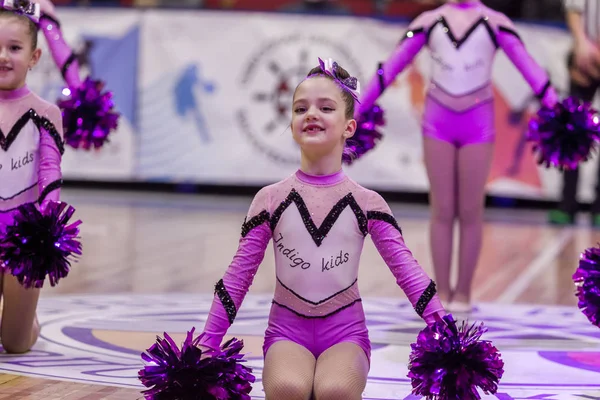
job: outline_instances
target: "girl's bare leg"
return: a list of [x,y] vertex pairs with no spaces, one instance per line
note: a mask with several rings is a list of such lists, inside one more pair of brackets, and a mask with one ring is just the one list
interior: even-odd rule
[[457,208],[456,204],[457,196],[456,174],[457,150],[453,144],[428,137],[424,137],[424,159],[430,185],[430,247],[438,294],[442,303],[447,304],[451,298],[450,276],[452,259],[453,233],[454,222],[457,215]]
[[266,400],[278,400],[282,399],[297,400],[309,400],[312,394],[316,360],[312,353],[304,347],[291,341],[284,340],[278,341],[271,345],[266,354],[265,358],[263,374],[263,384]]
[[366,355],[362,348],[353,343],[347,342],[342,342],[331,347],[321,354],[317,360],[314,382],[314,392],[315,400],[361,400],[363,392],[366,386],[367,378],[369,370],[369,363]]
[[0,326],[0,337],[2,345],[5,351],[11,353],[23,353],[29,351],[38,339],[40,329],[36,316],[36,312],[40,291],[40,289],[25,289],[18,281],[15,277],[9,274],[4,274],[2,281],[3,308],[2,313],[2,322]]
[[458,191],[458,202],[460,233],[459,256],[459,277],[453,301],[461,303],[471,303],[471,286],[481,250],[483,230],[483,220],[485,204],[485,188],[491,165],[493,153],[493,143],[488,142],[469,145],[460,148],[458,154],[458,172],[459,176]]

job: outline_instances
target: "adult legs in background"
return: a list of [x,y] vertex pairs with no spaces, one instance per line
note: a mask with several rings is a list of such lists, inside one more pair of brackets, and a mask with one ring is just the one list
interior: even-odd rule
[[430,185],[430,248],[438,294],[442,303],[447,304],[451,298],[450,275],[452,259],[453,235],[453,227],[457,212],[456,204],[457,196],[456,177],[457,149],[452,143],[424,136],[424,160]]
[[321,354],[317,360],[314,381],[314,400],[361,400],[363,392],[366,386],[367,378],[369,370],[369,362],[363,349],[354,343],[347,342],[343,342],[332,346]]
[[268,350],[265,356],[263,375],[263,384],[266,400],[278,400],[282,399],[297,400],[310,400],[312,394],[316,362],[315,358],[309,350],[298,344],[288,340],[281,340],[272,344]]
[[5,351],[9,353],[24,353],[30,350],[37,340],[40,330],[38,321],[36,316],[36,312],[40,291],[40,289],[27,289],[22,286],[15,277],[9,274],[0,274],[2,276],[1,283],[2,288],[1,292],[3,303],[2,317],[0,327],[0,340]]
[[457,161],[458,171],[458,214],[460,235],[459,239],[458,272],[458,282],[452,300],[460,309],[464,305],[468,306],[471,300],[471,285],[478,261],[482,244],[483,222],[485,203],[485,189],[492,162],[494,145],[491,141],[462,146],[458,151]]

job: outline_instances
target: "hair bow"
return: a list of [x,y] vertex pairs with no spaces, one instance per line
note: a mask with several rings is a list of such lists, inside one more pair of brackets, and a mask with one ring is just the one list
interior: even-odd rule
[[324,61],[320,58],[319,59],[320,66],[324,73],[331,77],[350,93],[355,100],[360,103],[358,99],[360,92],[360,82],[354,77],[350,77],[343,79],[340,78],[337,73],[339,65],[334,61],[330,58]]
[[39,24],[41,14],[41,10],[40,5],[34,2],[27,0],[0,0],[1,5],[3,9],[9,10],[15,12],[15,13],[24,15],[31,19],[35,24]]

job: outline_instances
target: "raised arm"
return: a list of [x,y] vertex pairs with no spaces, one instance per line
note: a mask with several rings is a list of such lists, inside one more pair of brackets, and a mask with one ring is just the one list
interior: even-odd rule
[[268,189],[261,189],[254,198],[247,216],[243,224],[238,249],[222,279],[218,281],[215,287],[215,293],[212,305],[204,329],[205,335],[200,344],[214,349],[218,349],[228,329],[234,321],[238,310],[252,283],[259,266],[263,259],[267,246],[272,235],[270,225],[269,202]]
[[378,251],[396,279],[397,283],[405,293],[418,315],[422,317],[428,325],[432,324],[446,314],[437,294],[434,281],[428,276],[413,256],[404,241],[401,230],[389,207],[380,195],[373,192],[367,209],[368,228],[374,244]]
[[548,107],[552,107],[557,103],[558,99],[557,93],[551,85],[548,74],[533,58],[529,53],[516,30],[512,21],[502,14],[498,13],[495,17],[497,42],[499,46],[519,71],[532,89],[537,97],[544,106]]
[[427,34],[426,19],[421,15],[414,20],[409,26],[403,37],[389,58],[385,62],[380,64],[376,73],[369,82],[363,89],[363,93],[360,99],[360,103],[357,109],[357,115],[371,108],[382,93],[411,62],[427,42]]
[[79,67],[76,56],[70,47],[66,42],[61,31],[61,26],[56,13],[53,3],[49,0],[38,0],[42,14],[40,20],[40,28],[47,40],[50,52],[56,64],[60,69],[63,77],[69,88],[73,90],[81,86],[81,80],[79,74]]

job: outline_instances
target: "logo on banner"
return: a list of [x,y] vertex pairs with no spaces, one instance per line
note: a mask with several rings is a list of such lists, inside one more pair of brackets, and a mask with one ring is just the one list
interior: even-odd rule
[[353,57],[348,47],[334,39],[314,34],[312,35],[297,35],[280,37],[261,44],[258,50],[246,61],[242,71],[240,92],[245,96],[244,105],[236,113],[237,122],[242,132],[259,152],[275,162],[282,164],[298,164],[300,160],[300,151],[293,139],[290,128],[292,99],[295,88],[306,76],[309,71],[318,65],[318,58],[332,58],[353,75],[361,79],[359,64]]

